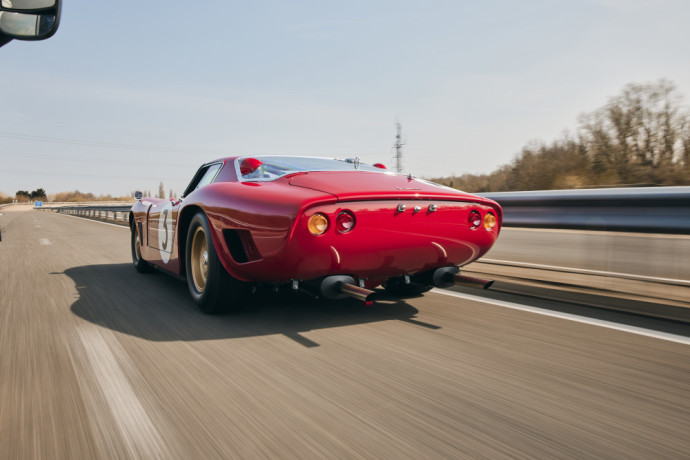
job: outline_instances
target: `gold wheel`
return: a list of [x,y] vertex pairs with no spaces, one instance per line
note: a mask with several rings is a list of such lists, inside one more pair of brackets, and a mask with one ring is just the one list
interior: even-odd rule
[[137,262],[141,260],[141,244],[140,237],[138,231],[136,231],[135,249],[135,253]]
[[200,226],[195,229],[192,240],[190,259],[192,279],[195,287],[198,293],[203,293],[206,286],[208,275],[208,248],[206,235],[203,228]]
[[143,259],[142,254],[142,239],[140,234],[138,230],[138,226],[135,222],[131,229],[131,252],[133,264],[136,270],[141,273],[151,272],[151,267],[148,262]]

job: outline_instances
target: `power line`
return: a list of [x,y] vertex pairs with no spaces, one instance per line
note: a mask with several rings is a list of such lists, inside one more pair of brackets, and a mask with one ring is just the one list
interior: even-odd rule
[[[124,166],[130,165],[133,166],[157,166],[159,167],[165,163],[161,162],[144,162],[137,160],[130,161],[112,160],[97,158],[71,157],[67,157],[60,155],[41,154],[29,153],[12,153],[4,151],[0,151],[0,156],[8,157],[31,158],[52,160],[87,163],[108,164],[112,164]],[[182,163],[176,162],[175,164],[178,166]],[[191,160],[188,164],[192,164]]]
[[64,138],[21,134],[16,133],[0,132],[0,137],[22,140],[45,142],[64,144],[80,145],[122,149],[133,150],[143,150],[165,152],[189,153],[191,152],[204,153],[223,154],[221,150],[190,148],[181,148],[132,144],[103,142]]
[[[0,173],[13,173],[32,174],[36,176],[46,175],[49,176],[64,176],[85,177],[104,178],[122,180],[122,176],[116,175],[81,174],[77,173],[67,173],[49,172],[33,170],[14,170],[0,169]],[[151,177],[144,177],[127,175],[126,179],[147,180],[154,180],[159,181],[160,177],[155,178]],[[169,181],[189,181],[190,177],[182,179],[178,178],[166,179]]]

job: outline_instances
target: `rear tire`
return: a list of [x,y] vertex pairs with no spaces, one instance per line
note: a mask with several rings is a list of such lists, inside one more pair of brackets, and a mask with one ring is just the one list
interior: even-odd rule
[[138,228],[135,221],[131,228],[131,248],[133,264],[136,270],[141,273],[147,273],[152,271],[152,268],[149,263],[142,258],[141,253],[141,239],[138,230]]
[[244,291],[244,284],[228,274],[218,257],[212,237],[208,220],[203,212],[198,212],[191,220],[187,237],[185,251],[185,265],[188,288],[192,297],[203,313],[210,314],[217,314],[236,309],[242,298]]

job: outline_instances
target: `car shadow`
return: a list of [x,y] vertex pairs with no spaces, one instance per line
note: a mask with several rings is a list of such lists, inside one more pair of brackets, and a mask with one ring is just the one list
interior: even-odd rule
[[432,329],[440,327],[415,320],[418,310],[403,300],[382,298],[370,307],[354,300],[333,301],[326,299],[317,300],[300,293],[261,291],[250,297],[242,308],[227,314],[212,316],[204,315],[192,301],[185,282],[162,273],[138,274],[130,264],[85,265],[68,269],[64,273],[74,281],[79,296],[71,307],[71,311],[80,318],[111,330],[153,341],[192,341],[237,338],[277,334],[282,334],[307,347],[315,347],[319,345],[301,334],[308,331],[384,321],[397,320]]

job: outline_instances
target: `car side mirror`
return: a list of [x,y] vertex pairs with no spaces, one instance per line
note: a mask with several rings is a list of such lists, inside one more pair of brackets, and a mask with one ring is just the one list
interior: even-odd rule
[[0,46],[14,39],[23,40],[43,40],[51,37],[58,30],[61,6],[61,0],[0,0]]
[[136,200],[141,200],[143,196],[143,192],[141,191],[135,191],[135,192],[134,196]]

